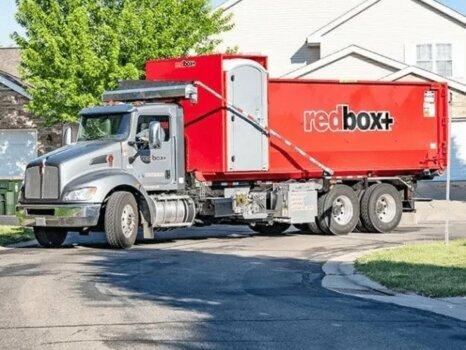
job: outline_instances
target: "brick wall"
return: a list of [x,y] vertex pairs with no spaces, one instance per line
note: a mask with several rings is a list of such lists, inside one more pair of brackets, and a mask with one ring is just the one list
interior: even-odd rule
[[25,111],[25,106],[28,102],[27,98],[21,95],[1,84],[0,85],[0,129],[36,129],[38,133],[38,149],[39,155],[46,153],[61,146],[62,126],[49,127],[47,128],[42,126],[40,119],[33,116],[29,113]]

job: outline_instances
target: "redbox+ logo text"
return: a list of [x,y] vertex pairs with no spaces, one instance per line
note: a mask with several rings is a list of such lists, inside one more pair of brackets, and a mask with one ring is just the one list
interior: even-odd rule
[[349,132],[362,131],[364,132],[391,131],[394,124],[395,120],[388,111],[365,111],[355,112],[350,110],[349,106],[345,105],[338,105],[335,111],[329,113],[324,111],[306,111],[304,114],[304,128],[305,132],[325,132],[329,131],[336,132]]

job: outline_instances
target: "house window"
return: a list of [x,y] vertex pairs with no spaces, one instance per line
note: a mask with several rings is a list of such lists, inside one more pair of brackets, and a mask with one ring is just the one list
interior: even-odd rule
[[422,45],[417,45],[417,66],[421,68],[429,71],[433,71],[433,58],[432,45],[428,44],[424,44]]
[[452,77],[453,73],[452,46],[451,44],[446,44],[441,43],[437,44],[423,44],[417,45],[416,50],[416,65],[421,68],[430,71],[434,72],[445,77]]
[[437,73],[445,77],[452,77],[452,44],[436,44],[436,59]]

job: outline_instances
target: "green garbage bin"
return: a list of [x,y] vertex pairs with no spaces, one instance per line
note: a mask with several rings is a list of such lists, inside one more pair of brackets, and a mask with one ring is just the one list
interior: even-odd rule
[[0,195],[0,215],[7,215],[5,214],[6,210],[5,202],[6,200],[5,195],[3,193],[1,194]]
[[12,216],[16,214],[16,206],[22,181],[18,180],[5,179],[0,181],[0,215]]

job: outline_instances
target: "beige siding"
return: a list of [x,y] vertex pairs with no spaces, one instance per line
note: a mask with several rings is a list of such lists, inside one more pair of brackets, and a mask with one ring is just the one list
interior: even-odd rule
[[[337,17],[362,2],[362,0],[243,0],[231,8],[228,12],[233,14],[235,25],[233,30],[221,36],[225,43],[219,48],[224,51],[225,48],[238,46],[240,53],[257,53],[268,55],[270,60],[270,72],[272,76],[279,76],[306,65],[303,54],[307,50],[305,46],[307,36]],[[309,52],[312,56],[307,63],[312,63],[317,53]]]
[[339,60],[300,77],[301,78],[324,79],[345,79],[368,80],[378,80],[395,72],[393,68],[385,66],[358,55],[349,55]]
[[453,71],[455,79],[466,82],[466,30],[465,26],[414,0],[383,0],[325,35],[322,40],[322,57],[353,44],[408,64],[416,64],[416,45],[427,43],[451,43],[453,47],[453,58],[454,64]]
[[428,81],[427,79],[416,75],[408,75],[396,80],[401,82],[405,81],[424,82]]
[[[452,91],[452,109],[451,114],[453,118],[460,119],[465,119],[466,121],[466,94],[459,93],[455,91]],[[464,135],[464,136],[466,140],[466,135]]]

